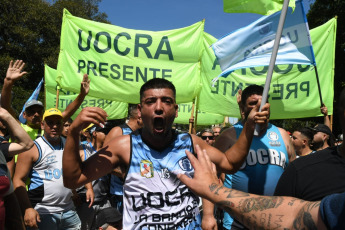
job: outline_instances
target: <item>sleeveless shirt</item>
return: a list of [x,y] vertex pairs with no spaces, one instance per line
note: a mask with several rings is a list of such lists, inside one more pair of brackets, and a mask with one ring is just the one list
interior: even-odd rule
[[[288,164],[288,156],[286,147],[282,137],[278,128],[269,122],[267,130],[262,136],[254,136],[246,159],[239,171],[231,175],[226,173],[224,184],[227,187],[249,193],[272,196],[274,193],[278,181]],[[227,213],[224,213],[224,227],[230,230],[233,223],[231,216]],[[237,138],[238,138],[243,129],[243,124],[239,122],[234,125]]]
[[174,138],[170,145],[161,152],[149,147],[141,138],[140,129],[131,134],[131,150],[130,163],[124,185],[124,204],[123,229],[201,229],[201,220],[198,206],[199,198],[192,193],[177,177],[177,173],[183,173],[191,177],[195,172],[190,162],[185,153],[186,149],[193,153],[193,145],[191,136],[187,133],[179,134],[174,133]]
[[72,191],[63,185],[62,168],[62,159],[65,142],[65,138],[61,137],[61,141],[60,146],[53,146],[43,137],[39,137],[34,142],[37,147],[39,154],[38,160],[34,164],[32,169],[29,174],[31,180],[28,189],[28,195],[33,207],[41,214],[47,214],[67,211],[74,208],[72,200]]

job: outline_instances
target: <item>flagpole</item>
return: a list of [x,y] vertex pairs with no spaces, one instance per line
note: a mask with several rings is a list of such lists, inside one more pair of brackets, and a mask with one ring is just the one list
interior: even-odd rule
[[191,116],[189,120],[189,134],[192,134],[193,125],[194,121],[194,115],[195,101],[195,97],[193,100],[192,107]]
[[[197,124],[198,116],[199,102],[199,97],[196,97],[196,102],[197,100],[195,112],[194,129],[192,134],[196,134]],[[200,97],[200,94],[199,95]]]
[[[278,51],[284,25],[287,12],[289,3],[289,0],[284,0],[283,6],[281,12],[275,39],[274,43],[271,57],[268,70],[265,84],[263,92],[262,99],[259,111],[261,111],[262,108],[265,104],[267,100],[270,87],[271,79],[272,79],[273,71]],[[258,124],[257,124],[254,131],[254,135],[258,136],[259,134],[260,129]]]
[[58,109],[59,99],[59,92],[60,88],[61,87],[57,86],[56,99],[56,109]]
[[315,64],[314,66],[316,77],[317,83],[320,99],[321,108],[324,104],[322,100],[322,97],[320,85],[319,78],[318,74],[317,67]]

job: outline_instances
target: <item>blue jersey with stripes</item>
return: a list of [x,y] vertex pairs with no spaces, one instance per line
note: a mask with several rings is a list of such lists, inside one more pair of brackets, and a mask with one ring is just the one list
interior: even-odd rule
[[[281,175],[288,164],[288,155],[286,146],[278,128],[272,124],[268,124],[267,132],[260,136],[254,136],[246,159],[239,171],[232,175],[226,174],[224,184],[227,187],[246,192],[255,194],[272,196],[274,194],[275,188]],[[224,216],[224,220],[223,224],[226,229],[231,229],[231,225],[234,224],[233,220],[229,214],[225,212]],[[240,122],[234,125],[236,132],[237,139],[242,131],[244,125]]]
[[158,151],[148,146],[142,139],[140,134],[140,130],[131,133],[131,154],[130,163],[124,185],[124,202],[123,225],[123,229],[201,229],[201,220],[198,205],[200,198],[196,196],[177,178],[177,174],[182,173],[192,177],[194,173],[194,170],[184,151],[187,150],[193,152],[193,145],[191,136],[187,133],[181,134],[174,133],[172,142],[162,151]]

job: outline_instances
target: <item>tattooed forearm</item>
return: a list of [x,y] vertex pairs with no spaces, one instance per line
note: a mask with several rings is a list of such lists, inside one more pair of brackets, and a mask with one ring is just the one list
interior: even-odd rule
[[246,197],[250,196],[249,194],[241,191],[230,189],[225,189],[224,193],[228,193],[227,198],[233,198]]
[[318,209],[320,205],[320,202],[311,202],[313,203],[308,203],[303,206],[303,207],[299,212],[296,218],[293,223],[294,230],[295,229],[308,229],[312,230],[317,229],[316,223],[314,221],[310,212],[311,210],[315,208]]
[[222,192],[226,194],[228,194],[227,197],[228,198],[233,198],[246,197],[250,196],[249,194],[244,192],[232,189],[227,188],[221,185],[214,183],[210,185],[209,184],[209,188],[212,193],[213,191],[215,195],[219,195],[220,192]]
[[283,199],[282,197],[253,197],[255,198],[250,198],[242,200],[239,203],[239,208],[241,212],[247,213],[253,211],[261,211],[273,208],[277,208],[282,203]]
[[213,200],[218,206],[223,208],[227,212],[234,217],[240,222],[251,229],[317,229],[317,214],[320,206],[320,202],[309,202],[290,197],[278,197],[260,196],[239,191],[227,188],[221,185],[215,183],[208,186],[213,196]]

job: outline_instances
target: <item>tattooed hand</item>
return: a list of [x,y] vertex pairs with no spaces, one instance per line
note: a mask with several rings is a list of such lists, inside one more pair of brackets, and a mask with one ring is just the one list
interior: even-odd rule
[[194,178],[190,178],[186,175],[182,174],[178,174],[178,178],[192,190],[196,194],[207,199],[207,194],[210,193],[219,186],[219,179],[217,178],[215,165],[211,162],[205,150],[201,150],[200,146],[196,145],[195,147],[197,155],[197,158],[190,152],[186,150],[186,153],[191,163],[194,168]]

